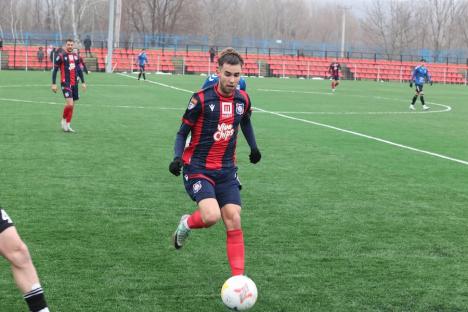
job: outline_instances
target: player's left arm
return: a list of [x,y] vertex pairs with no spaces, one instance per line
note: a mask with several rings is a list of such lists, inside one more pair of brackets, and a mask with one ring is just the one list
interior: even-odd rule
[[82,71],[84,71],[84,73],[89,74],[89,72],[85,63],[82,57],[80,57],[80,64],[82,67]]
[[259,150],[257,145],[253,128],[251,120],[251,112],[252,114],[251,108],[250,99],[246,93],[243,94],[247,97],[248,103],[246,110],[242,118],[240,123],[241,129],[251,150],[251,152],[249,156],[250,162],[255,164],[259,162],[261,158],[261,154]]
[[83,72],[79,63],[78,62],[76,69],[78,75],[82,83],[82,87],[83,91],[86,91],[86,84],[84,78]]
[[251,150],[251,152],[249,156],[250,162],[255,164],[260,161],[261,157],[261,154],[257,146],[257,145],[253,128],[251,121],[250,116],[245,116],[241,121],[240,125],[243,133]]

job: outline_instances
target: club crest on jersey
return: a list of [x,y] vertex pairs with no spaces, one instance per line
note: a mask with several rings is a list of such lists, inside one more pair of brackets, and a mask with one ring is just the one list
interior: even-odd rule
[[218,124],[217,131],[214,133],[213,138],[216,141],[225,140],[229,140],[229,139],[234,133],[233,125],[232,124],[228,124],[222,123],[223,124]]
[[193,187],[193,192],[196,193],[198,193],[202,188],[202,186],[201,181],[197,181],[197,182],[193,184],[192,189]]
[[188,106],[188,110],[190,110],[194,108],[197,104],[198,102],[195,98],[191,98],[191,99]]
[[238,115],[242,115],[244,112],[244,103],[236,103],[236,112]]
[[231,117],[232,115],[232,103],[230,102],[222,102],[221,104],[222,112],[222,116],[226,118],[227,117]]
[[210,104],[209,106],[212,112],[214,111],[215,105],[214,104]]

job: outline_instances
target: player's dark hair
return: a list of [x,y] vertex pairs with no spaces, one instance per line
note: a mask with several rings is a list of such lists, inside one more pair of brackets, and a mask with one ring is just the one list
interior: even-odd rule
[[230,64],[231,65],[236,65],[240,64],[242,68],[243,64],[244,66],[244,61],[240,54],[234,49],[230,47],[223,49],[220,53],[218,59],[218,66],[221,67],[226,63]]
[[74,40],[70,38],[68,38],[68,40],[67,38],[65,42],[74,42]]

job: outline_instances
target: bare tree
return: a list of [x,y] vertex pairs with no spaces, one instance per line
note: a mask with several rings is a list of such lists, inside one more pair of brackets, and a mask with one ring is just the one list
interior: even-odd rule
[[145,2],[149,16],[146,22],[148,22],[151,26],[150,31],[153,36],[159,33],[171,33],[175,26],[178,21],[178,15],[185,1],[186,0],[146,0]]
[[363,29],[367,35],[365,41],[372,44],[376,47],[382,47],[385,54],[389,57],[394,54],[401,54],[405,52],[409,46],[411,46],[415,39],[414,29],[421,27],[421,24],[416,24],[416,19],[413,12],[413,8],[411,3],[407,1],[392,0],[388,1],[376,0],[367,7],[366,16],[362,23]]
[[456,3],[454,0],[426,0],[425,10],[429,23],[430,32],[431,36],[430,37],[432,45],[432,49],[434,50],[434,57],[437,59],[440,54],[442,49],[446,48],[450,48],[452,35],[450,32],[451,28],[455,21]]
[[468,15],[468,1],[466,0],[461,3],[460,4],[458,12],[455,19],[457,27],[456,31],[459,31],[461,35],[459,39],[460,43],[460,47],[464,45],[467,49],[468,47],[468,19],[466,18]]
[[226,32],[230,32],[226,28],[226,26],[230,27],[233,25],[226,21],[231,13],[231,12],[235,12],[239,5],[238,1],[222,0],[201,0],[199,4],[202,7],[206,9],[200,11],[201,13],[198,20],[202,24],[202,28],[206,33],[208,37],[209,44],[213,45],[220,41],[220,39],[224,36]]

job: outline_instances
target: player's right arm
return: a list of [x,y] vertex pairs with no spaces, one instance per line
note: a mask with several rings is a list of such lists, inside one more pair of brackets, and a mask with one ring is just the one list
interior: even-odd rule
[[54,64],[54,68],[52,74],[52,84],[51,89],[55,94],[57,91],[57,87],[56,82],[57,74],[59,67],[60,62],[61,64],[61,59],[60,55],[58,55],[55,60]]
[[415,78],[416,68],[414,68],[412,72],[412,74],[409,84],[410,88],[414,87],[413,86],[413,83],[415,83]]
[[200,115],[202,110],[202,104],[197,94],[194,94],[190,100],[187,108],[182,119],[182,123],[176,135],[176,138],[174,146],[174,157],[173,161],[169,164],[169,170],[172,174],[176,176],[180,175],[180,172],[183,165],[182,157],[185,147],[185,143],[189,133]]

